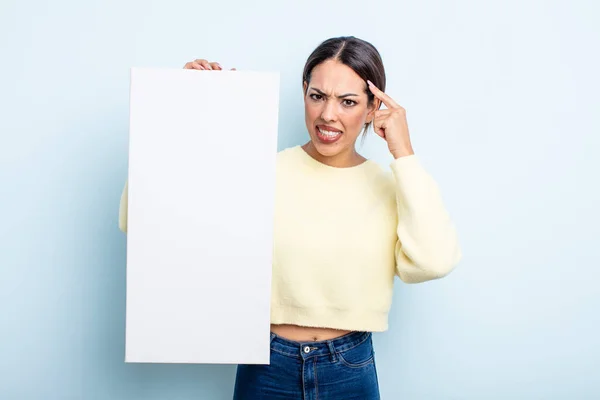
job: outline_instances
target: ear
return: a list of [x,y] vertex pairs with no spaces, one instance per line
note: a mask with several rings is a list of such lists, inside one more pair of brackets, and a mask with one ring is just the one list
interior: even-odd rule
[[376,111],[380,108],[381,104],[381,100],[375,98],[371,106],[369,106],[369,110],[370,110],[367,115],[366,122],[369,123],[373,121],[375,114]]
[[303,95],[305,94],[307,90],[308,84],[305,80],[303,83]]

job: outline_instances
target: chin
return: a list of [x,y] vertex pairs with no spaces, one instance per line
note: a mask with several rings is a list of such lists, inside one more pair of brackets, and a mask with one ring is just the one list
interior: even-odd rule
[[318,139],[312,138],[312,142],[314,147],[318,153],[325,157],[332,157],[336,156],[341,153],[344,152],[345,148],[341,143],[329,144],[323,144],[318,141]]

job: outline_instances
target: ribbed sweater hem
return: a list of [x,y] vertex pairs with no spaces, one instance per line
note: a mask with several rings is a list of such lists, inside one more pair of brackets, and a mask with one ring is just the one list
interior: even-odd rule
[[271,324],[289,324],[310,327],[337,329],[354,331],[377,332],[382,332],[388,330],[388,312],[375,310],[346,310],[334,309],[326,307],[297,307],[286,305],[271,305]]

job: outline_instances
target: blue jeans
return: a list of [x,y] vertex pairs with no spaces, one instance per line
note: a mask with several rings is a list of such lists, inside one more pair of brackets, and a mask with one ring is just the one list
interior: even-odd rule
[[367,332],[353,332],[331,340],[304,343],[289,340],[275,334],[271,333],[270,365],[238,365],[234,389],[233,400],[269,400],[273,399],[300,400],[379,400],[380,396],[371,333]]

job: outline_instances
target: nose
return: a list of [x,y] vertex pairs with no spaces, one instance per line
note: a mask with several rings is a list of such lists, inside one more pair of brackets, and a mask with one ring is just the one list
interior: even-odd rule
[[336,113],[336,108],[335,102],[331,101],[328,101],[324,103],[324,104],[321,116],[322,119],[327,122],[331,122],[335,121],[337,116]]

